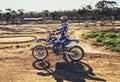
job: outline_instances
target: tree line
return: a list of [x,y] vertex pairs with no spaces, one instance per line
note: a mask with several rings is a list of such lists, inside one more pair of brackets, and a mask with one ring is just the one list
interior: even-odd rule
[[65,15],[67,15],[69,20],[101,20],[101,25],[103,22],[103,21],[108,19],[113,20],[120,20],[120,8],[118,7],[117,6],[117,2],[113,1],[109,1],[104,0],[100,1],[95,4],[95,8],[91,8],[93,7],[91,5],[87,5],[78,9],[69,10],[59,11],[53,11],[45,10],[41,12],[24,12],[24,9],[19,9],[16,11],[9,8],[6,9],[6,12],[2,12],[2,10],[0,10],[0,21],[6,21],[8,23],[15,23],[17,21],[22,22],[23,18],[36,18],[43,17],[52,18],[53,21],[58,20],[59,20],[60,16]]

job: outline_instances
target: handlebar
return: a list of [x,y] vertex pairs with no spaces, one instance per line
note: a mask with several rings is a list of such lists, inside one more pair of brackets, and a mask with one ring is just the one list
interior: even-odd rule
[[55,29],[57,30],[53,30],[47,31],[52,35],[53,33],[54,35],[56,31],[59,31],[59,29]]
[[52,32],[55,32],[60,30],[58,29],[54,29],[56,30],[52,30]]
[[49,35],[55,35],[55,32],[53,31],[48,31],[49,33]]

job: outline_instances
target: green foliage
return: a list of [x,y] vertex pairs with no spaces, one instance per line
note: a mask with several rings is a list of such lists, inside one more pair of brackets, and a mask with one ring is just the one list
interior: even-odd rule
[[94,32],[89,32],[86,36],[89,38],[95,38],[100,35],[98,34],[100,33]]
[[117,33],[113,33],[109,32],[111,33],[107,33],[104,35],[105,37],[113,39],[117,37],[116,34]]
[[86,37],[94,39],[96,39],[97,42],[101,42],[101,43],[109,48],[109,49],[113,51],[120,52],[120,33],[116,33],[110,32],[106,33],[94,32],[90,32],[86,34]]
[[101,42],[105,39],[103,38],[98,36],[96,39],[97,42]]
[[119,43],[115,40],[109,39],[105,39],[107,40],[103,40],[103,44],[109,47],[115,47],[117,43],[118,44]]
[[119,33],[115,35],[118,37],[116,38],[119,38],[120,40],[120,33]]
[[96,37],[96,41],[98,42],[102,42],[105,38],[104,39],[104,34],[102,33],[101,35],[99,32],[99,36]]
[[120,47],[111,47],[110,50],[118,52],[120,52]]

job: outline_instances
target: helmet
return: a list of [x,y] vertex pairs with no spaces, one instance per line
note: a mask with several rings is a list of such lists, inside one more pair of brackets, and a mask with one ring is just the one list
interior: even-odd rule
[[68,18],[68,17],[64,15],[65,16],[61,16],[60,19],[62,23],[63,23],[67,22]]

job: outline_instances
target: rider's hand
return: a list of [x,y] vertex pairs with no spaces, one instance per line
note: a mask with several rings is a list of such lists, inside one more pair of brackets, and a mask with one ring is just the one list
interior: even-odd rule
[[55,32],[54,31],[50,31],[50,35],[55,35]]
[[55,30],[51,31],[55,33],[57,31]]
[[56,30],[57,31],[59,31],[58,27]]

